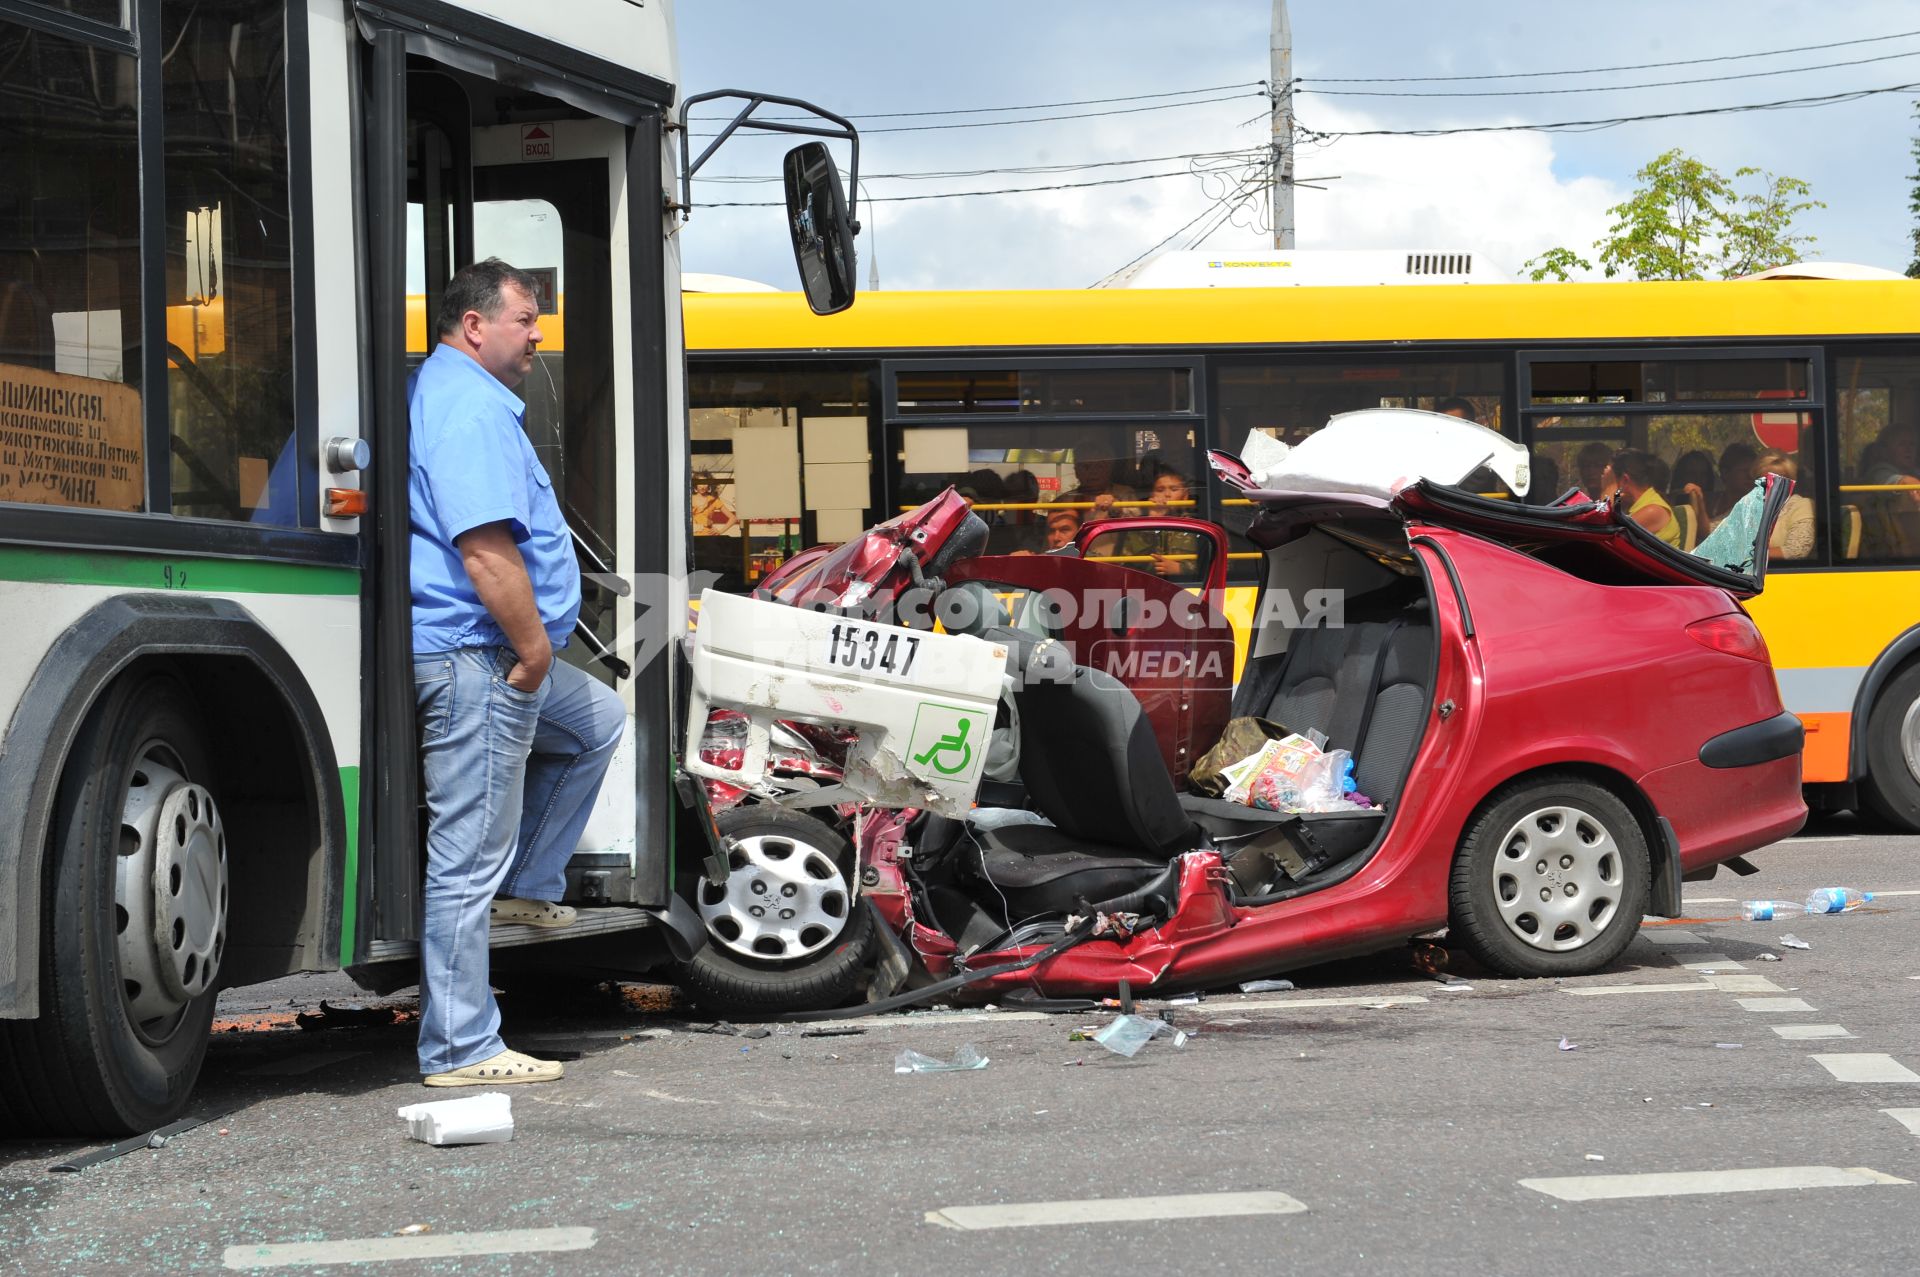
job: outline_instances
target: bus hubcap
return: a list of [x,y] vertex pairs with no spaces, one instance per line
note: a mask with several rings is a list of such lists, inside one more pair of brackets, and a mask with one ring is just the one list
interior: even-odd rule
[[115,915],[120,973],[131,1019],[145,1026],[173,1015],[213,986],[227,937],[228,865],[224,832],[217,809],[207,789],[184,778],[168,750],[152,747],[134,766],[123,806],[116,868]]

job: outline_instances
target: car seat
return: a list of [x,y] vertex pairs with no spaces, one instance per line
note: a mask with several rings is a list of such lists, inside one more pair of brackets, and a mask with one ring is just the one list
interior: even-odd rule
[[1133,693],[1115,678],[1085,666],[1072,666],[1053,681],[1027,682],[1020,690],[1021,773],[1031,806],[1053,823],[1049,826],[1019,825],[973,831],[982,852],[982,872],[1006,898],[1010,919],[1083,911],[1089,907],[1128,912],[1170,912],[1177,883],[1177,855],[1205,843],[1205,836],[1185,810],[1164,765],[1150,722]]
[[1426,716],[1434,662],[1433,631],[1424,601],[1388,619],[1298,632],[1286,652],[1250,661],[1234,698],[1233,717],[1261,716],[1299,733],[1324,732],[1328,747],[1352,752],[1356,787],[1379,806],[1323,813],[1281,813],[1200,795],[1180,795],[1182,809],[1224,847],[1244,888],[1256,879],[1240,858],[1270,857],[1296,879],[1368,848],[1382,831],[1388,811],[1400,798]]

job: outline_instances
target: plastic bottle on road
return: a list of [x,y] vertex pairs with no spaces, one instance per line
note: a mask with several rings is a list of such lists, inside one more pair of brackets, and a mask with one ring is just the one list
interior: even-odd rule
[[1803,907],[1800,903],[1782,900],[1749,900],[1741,903],[1741,914],[1745,921],[1770,921],[1776,918],[1796,915],[1802,911]]
[[1809,895],[1805,907],[1807,914],[1828,914],[1850,912],[1873,900],[1873,893],[1863,893],[1852,888],[1834,887],[1818,888]]

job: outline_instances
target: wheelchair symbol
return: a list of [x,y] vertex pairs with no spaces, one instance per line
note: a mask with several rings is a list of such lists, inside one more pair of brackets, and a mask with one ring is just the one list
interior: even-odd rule
[[[942,775],[951,776],[965,771],[971,763],[971,747],[967,740],[970,731],[971,719],[959,718],[955,732],[939,739],[922,754],[911,757],[914,763],[924,766],[930,766]],[[942,754],[949,754],[957,751],[960,755],[958,761],[949,766],[935,760]]]

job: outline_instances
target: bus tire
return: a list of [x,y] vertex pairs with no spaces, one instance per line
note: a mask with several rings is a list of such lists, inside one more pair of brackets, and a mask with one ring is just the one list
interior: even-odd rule
[[[117,680],[91,709],[60,777],[43,881],[39,1018],[0,1024],[0,1120],[16,1132],[116,1136],[152,1130],[181,1116],[205,1058],[217,994],[217,967],[225,944],[227,883],[224,832],[206,782],[210,775],[194,703],[172,675],[146,671]],[[130,976],[135,970],[159,987],[137,991]],[[132,918],[127,906],[145,903],[147,919]],[[137,963],[124,960],[133,943],[143,945]]]
[[[732,893],[751,888],[753,868],[742,847],[753,847],[781,862],[798,863],[809,857],[822,867],[811,877],[823,880],[828,861],[839,876],[843,926],[823,946],[796,959],[749,956],[753,935],[728,934],[709,919],[709,942],[680,969],[682,986],[698,1006],[721,1012],[745,1015],[830,1009],[849,1002],[868,970],[875,942],[872,911],[861,904],[853,888],[853,848],[838,831],[813,816],[759,803],[729,809],[716,819],[719,832],[731,849],[734,869],[727,888],[713,888],[702,879],[693,889],[694,906],[707,918]],[[779,882],[771,880],[769,896],[782,889]]]
[[1861,784],[1862,795],[1873,814],[1906,832],[1920,832],[1920,662],[1909,664],[1885,684],[1871,709],[1866,735],[1867,773]]

